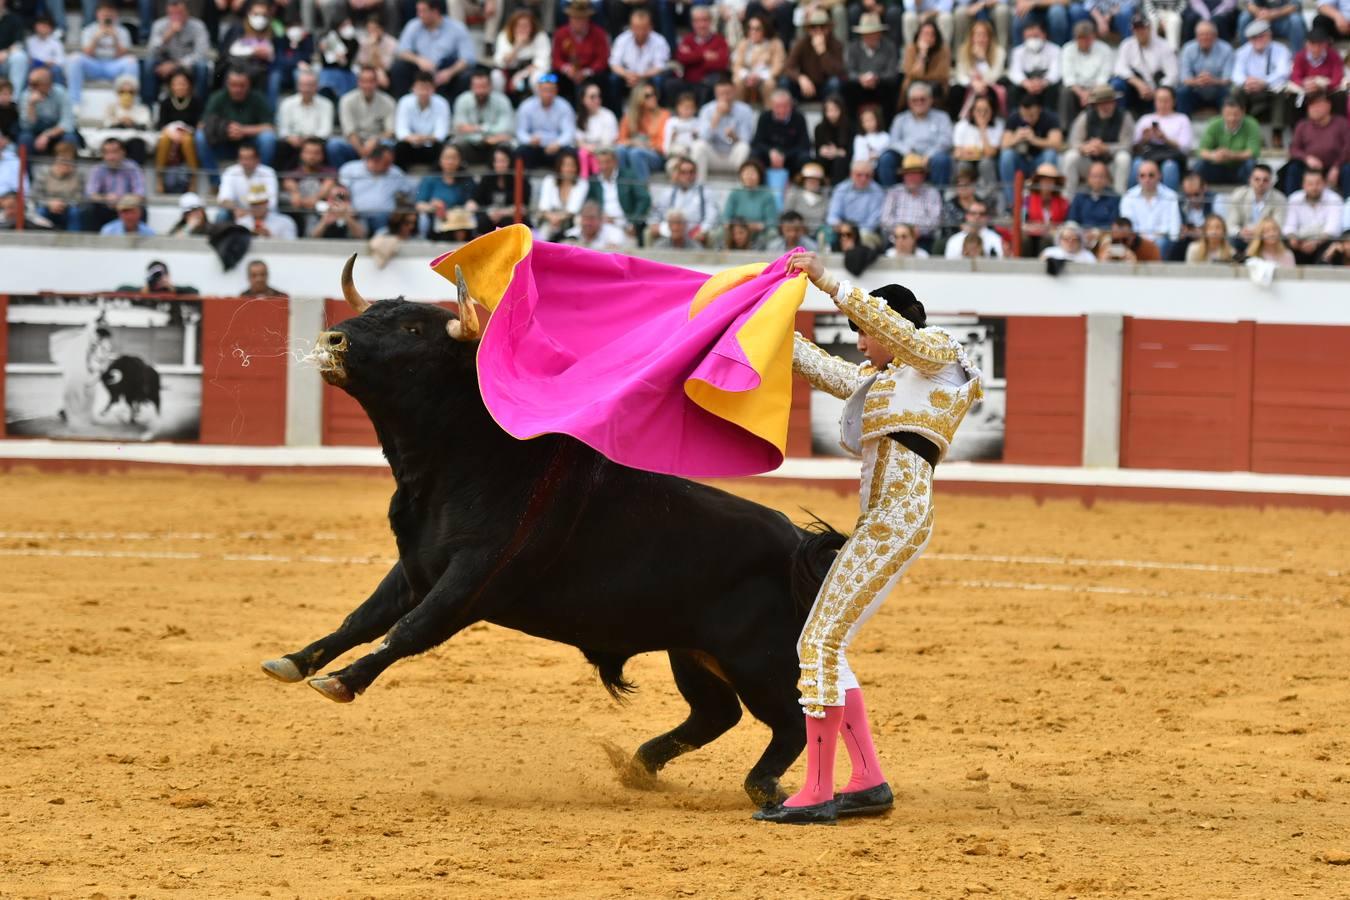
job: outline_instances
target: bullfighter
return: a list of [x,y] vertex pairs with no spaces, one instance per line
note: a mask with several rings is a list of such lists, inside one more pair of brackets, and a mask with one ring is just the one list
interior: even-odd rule
[[[932,530],[932,483],[934,468],[947,453],[957,429],[970,407],[982,398],[981,377],[956,340],[938,328],[927,328],[925,308],[908,288],[890,284],[869,294],[828,274],[817,254],[805,252],[792,255],[787,268],[802,272],[835,302],[859,334],[858,345],[869,361],[861,366],[831,355],[799,334],[794,336],[794,369],[815,387],[846,401],[841,420],[842,447],[862,459],[861,516],[823,583],[799,639],[800,692],[807,728],[807,772],[804,786],[780,805],[756,812],[756,820],[791,824],[833,823],[841,815],[883,814],[893,806],[893,794],[881,771],[867,719],[862,692],[844,654],[849,643],[928,544]],[[839,794],[834,793],[834,757],[842,733],[852,762],[852,777]]]

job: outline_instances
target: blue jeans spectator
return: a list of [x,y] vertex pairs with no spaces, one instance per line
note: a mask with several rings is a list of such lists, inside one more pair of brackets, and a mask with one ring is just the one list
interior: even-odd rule
[[804,98],[796,78],[784,74],[778,78],[778,87],[788,91],[798,103],[822,100],[827,97],[843,93],[843,82],[840,78],[833,76],[829,77],[823,87],[818,88],[816,96],[812,98]]
[[663,165],[663,158],[661,154],[653,150],[642,147],[631,147],[617,146],[615,150],[620,169],[627,169],[631,168],[636,176],[643,181],[649,180],[653,173],[660,173]]
[[1182,85],[1177,88],[1176,98],[1178,111],[1188,116],[1192,115],[1197,108],[1207,107],[1220,110],[1224,100],[1231,89],[1219,86],[1203,87],[1194,87]]
[[1021,171],[1029,178],[1038,166],[1048,164],[1058,165],[1058,153],[1050,148],[1031,155],[1020,154],[1010,147],[1000,151],[998,162],[999,176],[1003,186],[1007,208],[1012,208],[1015,173]]
[[[877,162],[876,171],[877,183],[884,187],[894,186],[898,180],[897,176],[902,160],[901,155],[893,150],[886,150]],[[928,168],[928,181],[936,186],[944,186],[950,183],[952,170],[952,158],[948,153],[940,152],[927,158]]]
[[[27,77],[30,67],[29,58],[23,50],[16,47],[10,53],[6,64],[7,76],[14,87],[14,94],[16,102],[24,90],[27,84]],[[61,83],[64,79],[64,74],[57,69],[52,69],[53,83]]]
[[68,92],[72,103],[78,107],[81,98],[83,82],[86,78],[112,81],[123,75],[129,75],[139,80],[139,67],[135,57],[127,55],[111,60],[95,59],[78,52],[67,61]]
[[[1280,173],[1281,177],[1279,187],[1288,195],[1302,189],[1302,182],[1306,169],[1306,164],[1300,160],[1290,160]],[[1346,180],[1350,175],[1350,163],[1345,163],[1339,167],[1339,183],[1342,191],[1350,182]]]
[[[1182,174],[1181,168],[1177,161],[1168,159],[1158,163],[1161,175],[1161,180],[1164,185],[1179,193]],[[1131,164],[1128,185],[1133,188],[1138,182],[1138,171],[1144,159],[1135,156]]]
[[[200,128],[196,131],[195,140],[199,163],[210,175],[212,185],[218,185],[222,160],[231,161],[237,157],[238,148],[242,142],[227,142],[213,146],[207,142],[204,130]],[[257,147],[261,163],[270,166],[275,158],[277,140],[275,131],[267,130],[250,139],[245,139]]]
[[65,231],[75,233],[83,231],[83,219],[81,207],[77,204],[67,204],[59,214],[46,206],[40,208],[41,215],[50,220],[58,231]]
[[319,88],[321,92],[326,92],[336,106],[342,96],[357,88],[357,75],[348,68],[325,66],[319,70]]
[[1209,185],[1245,185],[1248,181],[1251,173],[1255,166],[1255,160],[1249,160],[1237,166],[1232,166],[1214,163],[1206,160],[1200,160],[1196,169]]
[[[1301,12],[1296,12],[1279,19],[1268,20],[1275,38],[1284,40],[1289,46],[1291,53],[1296,54],[1303,46],[1306,40],[1307,27]],[[1239,16],[1236,32],[1237,42],[1245,43],[1245,29],[1254,20],[1250,12],[1244,11]]]
[[[38,134],[56,125],[56,121],[40,120],[30,128],[22,128],[19,133],[19,142],[26,147],[30,160],[37,152],[34,142]],[[77,132],[66,132],[55,142],[48,144],[45,153],[51,154],[56,143],[69,143],[78,150],[84,143]]]
[[326,141],[326,157],[328,165],[338,169],[345,163],[359,158],[358,152],[345,137],[333,136]]

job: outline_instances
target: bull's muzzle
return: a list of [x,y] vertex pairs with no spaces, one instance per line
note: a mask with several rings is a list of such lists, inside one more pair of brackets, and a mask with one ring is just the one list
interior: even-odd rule
[[347,334],[339,331],[325,331],[320,334],[315,346],[314,355],[321,375],[327,382],[336,386],[341,386],[346,383],[345,354],[349,346]]

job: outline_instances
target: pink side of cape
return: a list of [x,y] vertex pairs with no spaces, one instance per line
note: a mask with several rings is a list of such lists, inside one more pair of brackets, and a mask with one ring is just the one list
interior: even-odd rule
[[685,382],[695,378],[732,393],[753,390],[761,380],[736,341],[736,330],[787,280],[785,255],[761,274],[716,298],[694,318],[689,317],[691,302],[709,275],[625,255],[604,253],[537,241],[521,263],[492,317],[478,353],[479,386],[490,413],[509,434],[524,439],[547,433],[564,433],[579,439],[615,462],[649,471],[693,477],[726,477],[771,471],[782,463],[782,454],[774,445],[702,409],[685,395]]

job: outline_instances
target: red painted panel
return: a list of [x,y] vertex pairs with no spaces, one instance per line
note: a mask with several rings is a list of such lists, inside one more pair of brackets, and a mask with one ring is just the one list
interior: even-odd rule
[[1006,402],[1006,426],[1003,460],[1012,463],[1038,465],[1080,465],[1082,458],[1086,326],[1084,317],[1042,317],[1023,316],[1007,318],[1005,346]]
[[1254,341],[1252,467],[1254,471],[1332,475],[1350,475],[1350,327],[1271,325],[1258,325]]
[[1251,466],[1251,403],[1253,323],[1214,323],[1127,319],[1124,334],[1124,365],[1121,437],[1121,465],[1125,467],[1215,470],[1245,470]]
[[286,374],[289,361],[288,300],[284,298],[206,298],[203,302],[202,341],[203,370],[201,443],[210,444],[279,445],[285,443],[286,401]]
[[[787,452],[789,457],[808,457],[812,455],[812,442],[810,412],[811,400],[811,386],[805,379],[795,374],[792,377],[792,408],[790,413]],[[816,313],[799,311],[796,315],[795,324],[796,330],[809,339],[814,336],[814,325]]]

